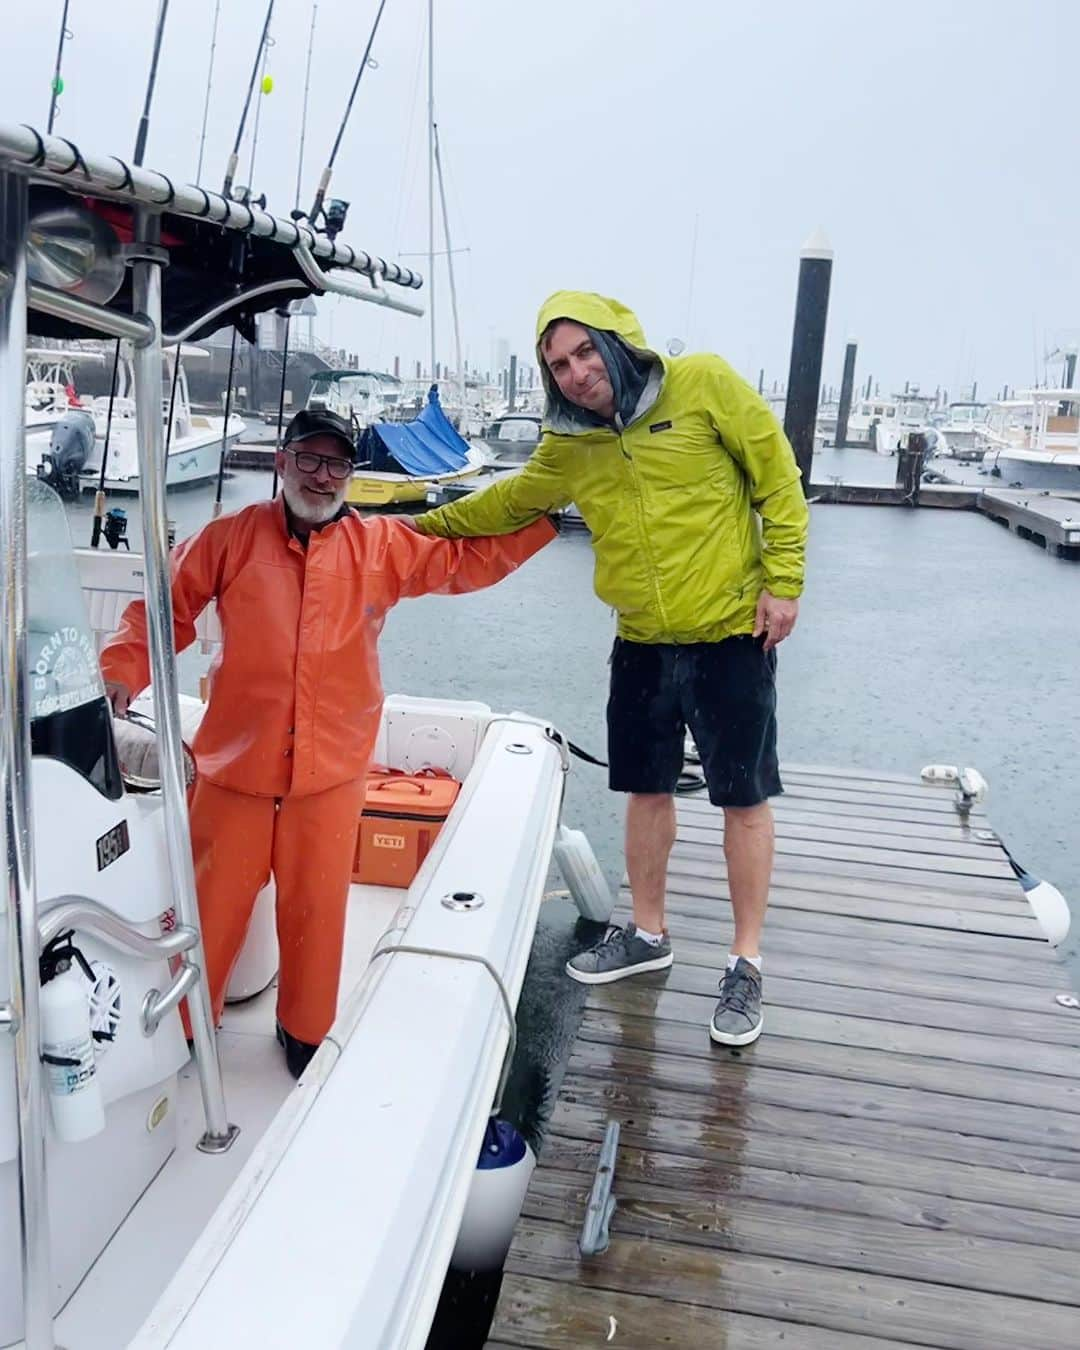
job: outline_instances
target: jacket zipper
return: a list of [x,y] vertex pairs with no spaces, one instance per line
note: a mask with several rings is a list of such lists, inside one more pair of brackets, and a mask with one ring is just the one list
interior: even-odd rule
[[634,492],[638,518],[639,531],[646,560],[658,615],[663,632],[668,632],[668,621],[661,595],[657,569],[645,526],[645,510],[638,472],[631,453],[627,450],[623,437],[623,427],[618,427],[617,432],[621,452],[629,466]]

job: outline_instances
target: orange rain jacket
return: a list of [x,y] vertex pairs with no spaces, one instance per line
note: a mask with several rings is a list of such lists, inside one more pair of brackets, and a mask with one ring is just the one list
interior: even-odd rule
[[[553,525],[543,519],[514,535],[448,541],[426,536],[389,517],[362,518],[352,513],[311,533],[306,551],[288,530],[281,496],[213,521],[175,550],[172,561],[172,595],[177,652],[194,641],[196,617],[216,597],[224,641],[211,666],[209,705],[192,743],[200,773],[216,785],[245,793],[278,797],[319,793],[364,774],[374,749],[383,699],[376,644],[387,610],[402,598],[437,592],[457,595],[499,582],[555,536]],[[126,685],[134,697],[150,681],[145,603],[137,600],[126,608],[119,630],[101,655],[103,678]]]

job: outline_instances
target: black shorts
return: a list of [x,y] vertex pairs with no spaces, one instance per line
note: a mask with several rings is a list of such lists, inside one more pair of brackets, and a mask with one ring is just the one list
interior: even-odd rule
[[610,695],[607,709],[609,785],[613,791],[648,794],[673,793],[683,766],[685,732],[688,726],[698,749],[711,803],[718,806],[750,807],[782,792],[776,749],[775,650],[765,653],[762,639],[739,635],[719,642],[680,645],[635,643],[616,638],[612,654]]

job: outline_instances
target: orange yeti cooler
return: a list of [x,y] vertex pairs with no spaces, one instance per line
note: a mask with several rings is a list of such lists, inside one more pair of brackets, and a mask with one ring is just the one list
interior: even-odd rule
[[401,887],[409,886],[432,846],[460,791],[461,783],[441,771],[430,769],[411,775],[393,770],[374,768],[369,772],[364,806],[359,827],[353,873],[354,882]]

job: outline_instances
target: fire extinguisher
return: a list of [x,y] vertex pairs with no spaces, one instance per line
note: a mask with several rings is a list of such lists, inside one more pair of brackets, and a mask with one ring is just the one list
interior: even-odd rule
[[105,1128],[105,1115],[100,1083],[97,1077],[94,1042],[90,1021],[89,993],[94,981],[93,971],[82,953],[72,944],[73,930],[53,940],[40,957],[41,1058],[44,1064],[53,1123],[58,1137],[65,1142],[85,1141]]

